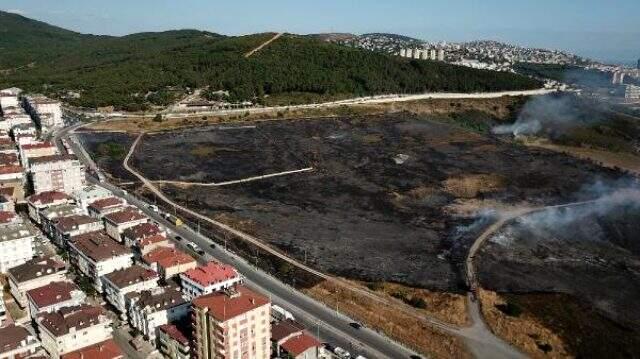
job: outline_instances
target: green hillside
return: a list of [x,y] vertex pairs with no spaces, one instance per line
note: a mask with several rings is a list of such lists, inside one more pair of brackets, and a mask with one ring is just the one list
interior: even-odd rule
[[[228,37],[202,31],[188,30],[136,34],[122,37],[84,35],[55,27],[17,15],[0,12],[0,47],[3,51],[0,63],[0,86],[18,86],[28,90],[62,98],[74,105],[88,107],[112,105],[129,110],[140,110],[152,105],[166,105],[190,89],[208,87],[214,90],[229,90],[232,100],[280,101],[317,101],[334,97],[388,93],[416,93],[428,91],[492,91],[537,88],[539,83],[526,77],[511,74],[469,69],[435,62],[403,59],[332,44],[308,37],[286,35],[247,60],[241,55],[270,38],[274,34],[260,34],[238,37]],[[80,97],[66,97],[69,91],[79,93]]]

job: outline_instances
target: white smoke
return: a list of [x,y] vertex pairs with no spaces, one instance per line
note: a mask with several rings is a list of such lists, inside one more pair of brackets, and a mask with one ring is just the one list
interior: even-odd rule
[[550,95],[548,96],[538,96],[534,97],[528,102],[524,106],[517,119],[513,124],[496,126],[491,130],[495,134],[532,135],[543,134],[554,135],[563,133],[567,130],[588,123],[596,122],[601,120],[598,115],[592,114],[586,116],[582,113],[574,97],[566,95]]

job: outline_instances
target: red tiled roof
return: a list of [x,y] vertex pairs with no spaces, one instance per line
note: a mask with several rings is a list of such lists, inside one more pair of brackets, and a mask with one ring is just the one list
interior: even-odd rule
[[[48,148],[55,147],[51,142],[42,142],[38,143],[34,143],[26,144],[21,146],[23,150],[36,149],[44,148]],[[21,137],[25,137],[23,134]]]
[[61,155],[57,154],[59,155],[54,155],[38,157],[36,158],[30,159],[30,163],[33,164],[47,163],[54,162],[68,161],[73,160],[77,160],[77,156],[69,154],[65,155]]
[[97,200],[91,203],[89,206],[95,209],[100,210],[111,207],[116,207],[124,204],[124,201],[122,199],[115,197],[107,197],[109,198],[105,198]]
[[6,224],[12,222],[16,216],[16,213],[8,211],[0,211],[0,224]]
[[53,282],[47,285],[27,291],[28,296],[31,298],[38,308],[46,307],[58,303],[67,301],[71,299],[71,293],[75,290],[80,290],[77,285],[71,282]]
[[49,257],[47,258],[34,258],[21,265],[9,269],[8,271],[18,284],[24,282],[43,276],[51,275],[57,273],[66,269],[66,264],[55,257]]
[[147,237],[138,241],[138,247],[143,248],[149,245],[163,242],[168,241],[166,237],[162,235],[159,234],[148,237]]
[[102,342],[62,355],[60,359],[118,359],[125,358],[121,350],[117,344],[111,339]]
[[111,213],[106,215],[105,219],[113,223],[118,224],[122,224],[135,221],[141,220],[147,217],[132,206],[127,208],[120,211]]
[[83,215],[72,215],[70,216],[62,217],[57,220],[55,227],[61,232],[65,233],[77,228],[82,225],[100,222],[98,219],[89,216]]
[[132,285],[138,283],[151,280],[158,278],[158,274],[155,271],[147,269],[138,265],[133,265],[133,266],[123,269],[112,272],[103,276],[107,279],[117,287],[121,289]]
[[31,335],[25,328],[21,326],[17,326],[13,324],[9,324],[8,326],[0,329],[0,353],[6,353],[21,347],[21,342],[26,339]]
[[194,307],[202,309],[208,309],[208,313],[217,320],[223,322],[270,303],[270,300],[264,296],[254,292],[243,286],[238,286],[234,289],[238,292],[233,295],[225,292],[218,292],[195,298],[192,302]]
[[288,340],[282,344],[282,348],[286,351],[291,355],[295,357],[303,353],[311,348],[320,346],[321,343],[313,337],[305,333],[304,333]]
[[127,229],[123,232],[123,236],[132,240],[136,240],[150,236],[152,236],[160,233],[161,231],[159,227],[152,223],[148,222],[146,223],[139,224]]
[[96,262],[107,260],[122,255],[131,254],[131,251],[127,248],[114,240],[103,232],[94,232],[71,237],[70,243],[79,251]]
[[182,345],[187,347],[190,343],[189,339],[186,336],[177,326],[169,324],[165,324],[158,327],[160,331],[166,333],[169,337],[178,342]]
[[9,138],[0,138],[0,145],[13,144],[13,141]]
[[23,167],[18,165],[7,165],[3,166],[0,166],[0,174],[8,174],[19,173],[23,173]]
[[68,334],[71,328],[74,328],[79,331],[86,328],[96,325],[104,321],[100,319],[104,316],[104,310],[99,306],[81,305],[74,307],[66,307],[52,313],[47,313],[41,314],[38,318],[38,322],[56,337]]
[[234,267],[216,262],[209,262],[204,266],[200,266],[185,272],[182,274],[185,276],[204,287],[240,276]]
[[5,165],[3,166],[10,165],[17,165],[19,162],[17,154],[13,153],[0,153],[0,165]]
[[28,197],[28,201],[33,204],[50,204],[57,201],[68,200],[72,199],[68,195],[62,192],[56,191],[45,191]]
[[154,250],[143,256],[144,262],[148,264],[157,263],[159,267],[165,268],[169,268],[174,266],[181,265],[189,263],[196,262],[196,260],[187,254],[179,250],[173,248],[169,248],[163,247]]
[[303,325],[292,320],[286,319],[288,320],[281,321],[276,324],[272,325],[271,334],[271,341],[277,342],[293,334],[297,333],[301,333],[304,329]]

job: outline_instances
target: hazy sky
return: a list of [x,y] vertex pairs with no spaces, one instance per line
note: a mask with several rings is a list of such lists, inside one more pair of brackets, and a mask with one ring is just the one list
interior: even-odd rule
[[497,39],[523,45],[563,49],[608,61],[632,61],[640,57],[640,0],[466,0],[444,1],[412,0],[248,0],[242,1],[194,0],[0,0],[0,9],[12,11],[70,29],[86,33],[120,35],[143,31],[155,31],[182,28],[192,28],[227,34],[241,34],[269,31],[286,31],[296,33],[341,32],[363,33],[372,32],[392,32],[434,41],[440,40],[457,41],[479,39]]

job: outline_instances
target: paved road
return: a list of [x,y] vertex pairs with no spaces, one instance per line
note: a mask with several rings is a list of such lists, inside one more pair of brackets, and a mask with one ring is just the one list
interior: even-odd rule
[[[408,358],[416,353],[367,328],[354,329],[348,325],[353,320],[346,316],[338,313],[281,282],[277,279],[257,268],[240,257],[217,246],[212,249],[211,244],[215,243],[210,239],[195,232],[187,227],[177,227],[168,222],[159,214],[150,209],[147,203],[139,200],[115,186],[105,182],[100,182],[92,177],[88,177],[89,182],[106,188],[140,209],[148,216],[171,231],[174,239],[176,235],[182,237],[184,241],[189,241],[198,245],[205,251],[206,255],[219,261],[233,265],[245,276],[247,285],[270,296],[274,303],[282,306],[293,313],[296,318],[310,330],[319,335],[320,339],[346,349],[353,349],[352,353],[362,354],[368,358]],[[74,151],[83,162],[89,163],[84,154],[73,141],[69,143],[74,147]],[[66,135],[69,131],[62,132],[58,135]]]
[[[470,93],[452,93],[440,92],[417,94],[395,94],[361,97],[344,100],[320,103],[288,106],[256,107],[233,109],[194,111],[162,111],[164,118],[181,118],[199,116],[222,116],[247,113],[254,114],[273,113],[279,111],[289,110],[333,108],[348,105],[378,104],[413,101],[431,99],[484,99],[499,98],[505,96],[534,96],[547,94],[557,92],[557,90],[543,88],[534,90]],[[119,119],[127,119],[131,117],[142,118],[152,118],[156,115],[155,113],[141,114],[113,113],[108,115],[77,111],[87,116],[107,117],[112,120]]]

